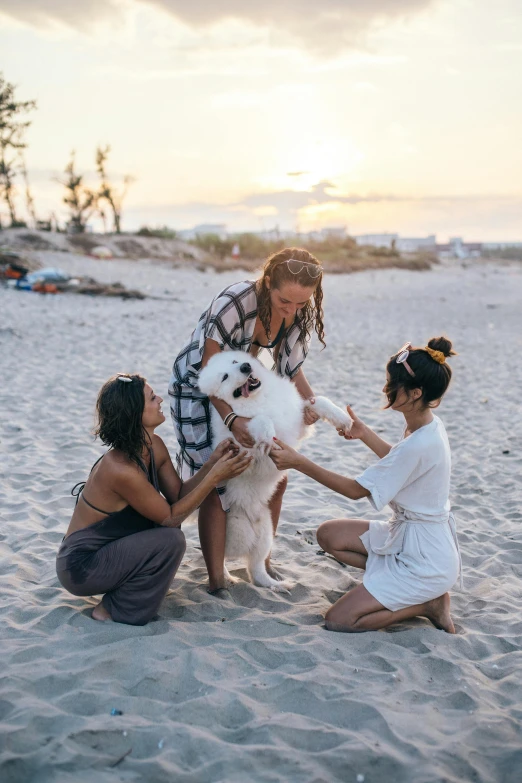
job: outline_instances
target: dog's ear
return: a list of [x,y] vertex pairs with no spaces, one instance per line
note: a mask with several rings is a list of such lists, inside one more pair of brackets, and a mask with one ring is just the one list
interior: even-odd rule
[[209,397],[212,396],[218,396],[219,387],[221,386],[222,373],[218,372],[216,368],[211,368],[210,363],[200,371],[198,379],[198,386],[200,391]]

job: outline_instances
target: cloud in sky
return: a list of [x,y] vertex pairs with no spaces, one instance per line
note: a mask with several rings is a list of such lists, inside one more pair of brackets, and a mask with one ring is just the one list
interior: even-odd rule
[[60,23],[77,29],[81,29],[95,21],[118,17],[122,9],[122,4],[116,0],[83,0],[83,2],[75,2],[75,0],[0,0],[0,12],[6,15],[36,27],[46,26],[55,23]]
[[409,16],[431,5],[434,0],[330,0],[319,2],[315,0],[270,0],[198,0],[189,3],[184,0],[148,0],[154,4],[168,11],[181,20],[195,28],[217,23],[225,19],[237,19],[258,26],[270,28],[274,32],[279,32],[278,42],[292,43],[297,42],[312,49],[327,51],[330,47],[335,50],[347,45],[352,46],[360,42],[361,37],[374,22]]
[[[322,0],[263,0],[190,0],[141,0],[141,4],[156,7],[195,29],[205,28],[231,19],[270,30],[272,43],[283,46],[296,45],[325,53],[337,51],[342,48],[361,45],[365,34],[374,24],[412,16],[435,4],[438,0]],[[135,4],[134,0],[83,0],[79,3],[72,0],[0,0],[0,11],[16,19],[37,26],[58,22],[81,30],[93,23],[126,14],[125,9]]]
[[489,222],[515,236],[511,227],[515,225],[515,215],[522,207],[522,197],[512,196],[436,195],[420,196],[389,193],[351,194],[336,194],[334,185],[324,180],[306,191],[282,190],[248,194],[236,201],[225,203],[199,202],[147,205],[134,204],[125,211],[131,223],[152,221],[155,225],[163,222],[177,228],[187,228],[198,223],[226,223],[230,230],[256,230],[277,225],[284,230],[292,229],[299,224],[306,230],[327,225],[347,223],[357,234],[378,230],[372,223],[371,214],[378,213],[384,221],[387,214],[400,217],[405,208],[424,223],[423,228],[401,228],[401,223],[393,221],[381,230],[400,230],[404,233],[417,234],[438,233],[442,219],[448,224],[448,231],[484,238],[481,222]]
[[394,201],[399,198],[395,196],[374,194],[368,195],[353,194],[343,195],[328,191],[335,191],[335,185],[327,181],[321,181],[313,186],[310,190],[284,190],[265,193],[257,193],[249,195],[242,200],[242,204],[249,208],[272,207],[276,208],[279,213],[293,213],[305,207],[329,204],[356,204],[366,202]]

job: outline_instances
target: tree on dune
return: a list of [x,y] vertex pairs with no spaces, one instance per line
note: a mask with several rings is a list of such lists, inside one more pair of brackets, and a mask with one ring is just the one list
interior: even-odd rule
[[97,194],[83,184],[83,175],[77,173],[75,167],[75,150],[71,151],[71,158],[65,169],[66,178],[62,180],[58,180],[66,189],[66,194],[62,201],[68,206],[70,213],[69,225],[74,233],[83,233],[88,220],[95,211],[97,207]]
[[129,186],[136,180],[130,175],[125,175],[123,181],[123,186],[119,191],[109,181],[106,168],[107,160],[111,149],[109,145],[103,147],[98,147],[96,151],[96,163],[97,169],[100,179],[100,187],[98,193],[98,199],[107,202],[112,212],[114,229],[117,234],[121,234],[121,218],[123,201],[128,191]]
[[34,225],[36,227],[38,222],[37,218],[35,204],[30,185],[25,157],[22,153],[20,163],[20,171],[24,182],[26,207],[28,213],[31,217]]
[[0,73],[0,196],[6,203],[10,215],[11,226],[26,225],[17,218],[15,199],[16,195],[15,178],[23,167],[23,151],[27,146],[25,139],[25,133],[32,121],[22,118],[37,107],[35,100],[25,101],[17,101],[15,94],[15,86],[5,80],[2,73]]

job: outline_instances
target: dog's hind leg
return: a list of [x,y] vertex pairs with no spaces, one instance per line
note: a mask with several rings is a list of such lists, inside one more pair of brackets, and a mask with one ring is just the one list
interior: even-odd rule
[[247,569],[252,582],[257,586],[269,588],[276,592],[289,593],[289,589],[292,585],[288,582],[280,581],[271,577],[266,570],[265,561],[271,550],[273,538],[271,519],[268,509],[258,523],[259,529],[259,535],[253,547],[248,554]]

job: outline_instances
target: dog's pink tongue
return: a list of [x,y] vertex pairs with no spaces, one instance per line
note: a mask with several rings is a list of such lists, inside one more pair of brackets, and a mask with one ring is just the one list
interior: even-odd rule
[[247,397],[249,396],[249,392],[248,381],[241,387],[241,392],[242,396]]

